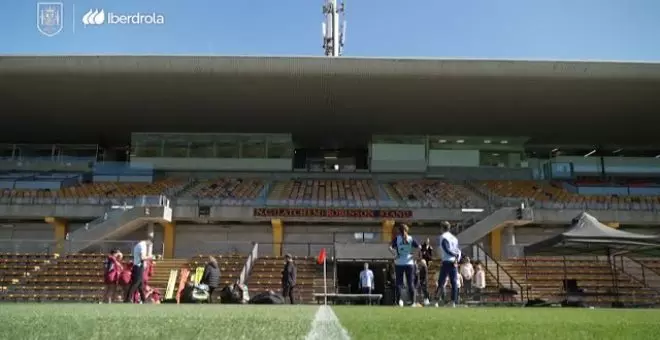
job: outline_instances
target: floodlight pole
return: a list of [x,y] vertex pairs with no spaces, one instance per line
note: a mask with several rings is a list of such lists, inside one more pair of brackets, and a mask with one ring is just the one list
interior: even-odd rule
[[326,1],[322,8],[325,19],[322,24],[323,44],[324,51],[326,56],[337,57],[342,54],[345,39],[346,27],[346,23],[344,19],[340,25],[340,17],[344,17],[344,5],[343,1],[340,5],[337,4],[337,0],[326,0]]

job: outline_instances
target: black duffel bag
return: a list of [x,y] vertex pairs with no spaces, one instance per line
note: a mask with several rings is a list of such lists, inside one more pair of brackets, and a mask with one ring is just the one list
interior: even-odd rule
[[242,304],[242,292],[237,285],[227,285],[222,289],[220,293],[221,303],[226,304]]
[[249,302],[251,304],[284,304],[285,300],[282,296],[271,291],[267,291],[269,292],[264,292],[256,295],[251,298]]

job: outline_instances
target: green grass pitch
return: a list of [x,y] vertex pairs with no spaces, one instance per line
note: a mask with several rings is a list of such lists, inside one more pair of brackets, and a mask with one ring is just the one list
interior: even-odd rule
[[[44,304],[0,304],[0,339],[59,340],[83,340],[139,339],[143,340],[229,339],[304,339],[310,333],[318,306],[161,305],[130,305]],[[531,340],[554,339],[660,339],[660,310],[557,309],[523,308],[416,308],[336,306],[331,308],[352,339],[453,339],[512,339]]]

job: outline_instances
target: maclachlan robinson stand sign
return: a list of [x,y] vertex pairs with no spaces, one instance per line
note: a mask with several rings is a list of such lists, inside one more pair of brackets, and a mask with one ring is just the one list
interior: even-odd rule
[[277,217],[324,218],[374,218],[403,219],[412,218],[414,213],[410,210],[400,210],[346,209],[328,208],[324,209],[304,208],[255,208],[253,211],[253,217]]

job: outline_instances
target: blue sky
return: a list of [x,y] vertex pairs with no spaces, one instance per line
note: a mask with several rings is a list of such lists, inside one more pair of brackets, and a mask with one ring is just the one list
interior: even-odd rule
[[[414,0],[404,1],[382,0],[346,0],[348,27],[345,56],[370,56],[547,59],[639,60],[660,61],[660,0]],[[61,33],[48,38],[37,31],[37,0],[0,0],[0,54],[186,54],[247,55],[322,55],[321,42],[322,0],[289,0],[275,1],[253,0],[64,0],[64,25]],[[166,22],[162,26],[108,25],[85,27],[82,23],[82,15],[91,9],[102,9],[116,13],[149,12],[155,11],[164,14]]]

